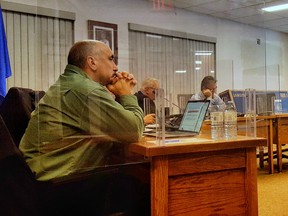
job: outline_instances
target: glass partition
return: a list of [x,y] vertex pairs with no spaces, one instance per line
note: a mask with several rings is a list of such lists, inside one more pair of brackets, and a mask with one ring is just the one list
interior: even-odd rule
[[[269,137],[267,127],[275,114],[288,113],[287,73],[287,34],[262,28],[260,24],[264,25],[265,21],[256,26],[203,15],[180,8],[174,7],[162,10],[153,7],[152,1],[140,1],[130,0],[124,1],[88,0],[84,4],[76,0],[40,1],[18,0],[7,0],[1,2],[12,68],[12,75],[7,81],[8,88],[18,86],[47,91],[64,71],[67,63],[67,57],[69,50],[74,42],[88,39],[91,34],[88,30],[88,20],[94,20],[102,24],[94,27],[99,31],[104,29],[117,54],[118,71],[130,71],[138,82],[133,91],[140,91],[141,83],[145,78],[152,77],[157,78],[160,82],[160,88],[164,90],[162,104],[165,110],[160,113],[168,115],[177,123],[188,100],[195,94],[201,91],[201,82],[204,76],[211,75],[217,79],[217,88],[216,93],[226,102],[232,99],[236,105],[238,116],[238,134],[255,136],[247,126],[246,117],[251,115],[251,104],[255,105],[256,119],[256,136]],[[59,135],[61,142],[54,140],[52,147],[58,148],[59,143],[63,144],[61,151],[67,151],[71,147],[73,152],[76,145],[85,143],[85,148],[98,148],[104,152],[92,155],[88,165],[83,161],[79,161],[79,166],[75,166],[76,170],[82,171],[82,167],[87,166],[89,170],[95,167],[95,162],[101,161],[97,166],[104,167],[130,163],[148,162],[143,156],[132,154],[129,150],[129,144],[119,145],[118,141],[110,138],[103,137],[97,133],[91,135],[87,134],[72,134],[68,137],[62,137],[67,131],[63,129],[65,124],[59,125],[52,132],[49,128],[42,130],[41,126],[42,112],[41,107],[37,110],[39,117],[39,124],[35,129],[40,144],[39,153],[49,151],[47,143],[54,132]],[[60,99],[60,95],[51,95],[55,98],[55,103],[59,108],[59,114],[49,113],[57,122],[66,118]],[[255,89],[255,96],[247,98],[247,89]],[[209,128],[204,122],[202,132],[210,135]],[[68,163],[76,163],[75,158],[61,158],[63,165],[66,160],[72,160]],[[131,128],[127,128],[127,134],[134,132]],[[44,132],[48,140],[41,140]],[[93,121],[87,112],[87,121]],[[267,143],[273,144],[271,136]],[[69,146],[71,139],[75,146]],[[99,109],[100,115],[106,113]],[[43,164],[43,170],[49,170]],[[91,127],[86,125],[84,131]],[[67,173],[73,171],[67,169]],[[145,108],[144,113],[148,113]]]

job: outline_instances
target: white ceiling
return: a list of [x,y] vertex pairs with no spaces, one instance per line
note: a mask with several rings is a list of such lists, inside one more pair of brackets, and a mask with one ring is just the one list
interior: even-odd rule
[[266,6],[271,6],[280,4],[284,4],[288,3],[288,0],[147,0],[153,2],[154,6],[159,8],[158,9],[168,8],[179,8],[195,12],[213,16],[231,20],[242,23],[253,25],[286,33],[288,33],[288,10],[277,12],[264,12],[260,9]]

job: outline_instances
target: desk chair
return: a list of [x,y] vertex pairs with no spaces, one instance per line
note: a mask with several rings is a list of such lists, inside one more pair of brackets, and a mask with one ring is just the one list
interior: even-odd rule
[[183,113],[185,108],[188,101],[189,100],[190,100],[193,94],[178,94],[177,96],[177,100],[179,108],[179,112],[182,113]]
[[34,216],[38,215],[38,200],[36,186],[36,182],[33,174],[30,169],[27,165],[22,156],[20,152],[14,143],[12,138],[7,127],[6,126],[4,121],[0,115],[0,192],[0,215],[15,216],[25,216],[29,215]]
[[[40,182],[36,180],[34,175],[25,161],[19,150],[16,146],[7,127],[2,117],[0,115],[0,202],[0,215],[11,216],[32,216],[45,215],[49,216],[64,215],[85,215],[85,213],[91,211],[91,208],[97,208],[96,204],[99,202],[103,207],[99,206],[99,215],[107,215],[108,210],[105,208],[109,202],[105,196],[105,193],[109,192],[109,187],[111,183],[111,179],[105,177],[105,173],[98,172],[88,175],[88,174],[71,177],[70,179],[58,180],[58,182]],[[86,205],[94,199],[96,205]],[[100,174],[104,176],[100,182],[99,178]],[[94,182],[101,184],[102,187],[97,188],[97,184]],[[90,186],[93,182],[94,188]],[[106,181],[105,188],[103,183]],[[111,176],[111,169],[110,171],[109,176]]]
[[44,96],[45,92],[43,91],[35,91],[31,89],[27,88],[15,87],[11,87],[8,92],[1,104],[0,109],[0,114],[5,122],[6,125],[11,135],[16,146],[18,147],[21,139],[29,122],[31,113],[35,108],[39,100]]
[[[131,171],[134,166],[121,166],[101,167],[92,171],[73,175],[51,181],[41,182],[37,180],[27,164],[18,148],[20,140],[24,133],[29,121],[31,112],[34,110],[39,98],[43,96],[44,92],[38,97],[33,90],[13,87],[8,92],[0,108],[0,176],[0,215],[17,216],[51,215],[55,216],[59,215],[91,215],[91,213],[101,216],[116,215],[135,215],[135,209],[132,208],[138,203],[144,203],[142,199],[149,199],[149,185],[143,186],[138,179],[126,172],[127,168]],[[148,215],[150,211],[150,207],[143,205],[142,212]],[[148,194],[148,198],[143,196],[142,193]],[[129,194],[130,200],[124,198]],[[137,170],[137,164],[135,164],[134,170]],[[6,122],[11,127],[7,127]],[[136,215],[141,215],[138,211]]]

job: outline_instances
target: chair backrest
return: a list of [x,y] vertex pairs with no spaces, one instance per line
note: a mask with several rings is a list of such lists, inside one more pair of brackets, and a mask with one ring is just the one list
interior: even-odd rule
[[179,108],[179,112],[182,113],[183,113],[184,110],[188,101],[189,100],[190,100],[193,94],[178,94],[177,96],[177,100]]
[[38,201],[37,192],[36,181],[32,172],[24,160],[20,152],[14,143],[12,138],[7,127],[6,126],[4,121],[0,115],[0,215],[19,216],[33,215],[32,216],[38,215]]
[[28,123],[30,119],[31,113],[35,108],[39,100],[44,96],[45,92],[43,91],[35,91],[31,89],[18,87],[11,87],[8,92],[1,104],[0,109],[0,114],[5,122],[6,125],[11,135],[16,146],[18,147],[21,139],[27,127]]

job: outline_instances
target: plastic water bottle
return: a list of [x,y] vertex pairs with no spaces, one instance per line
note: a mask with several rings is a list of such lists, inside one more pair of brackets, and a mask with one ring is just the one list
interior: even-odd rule
[[218,140],[223,138],[224,125],[223,124],[223,111],[224,111],[222,106],[216,105],[210,105],[209,110],[210,114],[211,128],[211,138],[214,140]]
[[237,135],[237,111],[235,106],[233,102],[232,101],[228,101],[226,105],[226,107],[224,113],[224,135],[226,139],[232,139],[236,137]]

